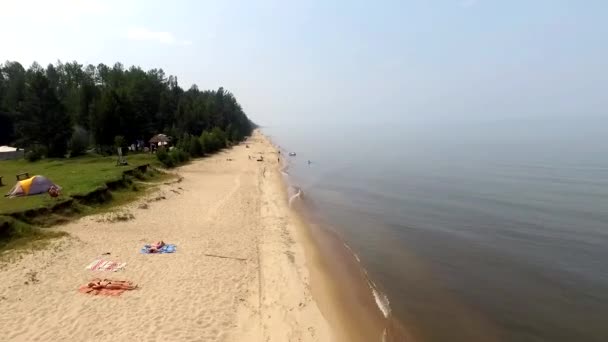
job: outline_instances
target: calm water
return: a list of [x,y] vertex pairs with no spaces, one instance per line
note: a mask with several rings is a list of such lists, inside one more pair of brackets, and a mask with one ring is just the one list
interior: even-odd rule
[[373,279],[388,296],[393,313],[423,341],[608,341],[608,141],[608,125],[602,122],[556,121],[537,120],[459,124],[327,127],[309,126],[263,128],[284,149],[298,153],[289,160],[291,180],[301,187],[325,220],[356,252]]

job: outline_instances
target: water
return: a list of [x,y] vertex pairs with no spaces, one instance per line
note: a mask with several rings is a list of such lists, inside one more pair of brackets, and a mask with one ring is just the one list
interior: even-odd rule
[[358,256],[371,278],[388,297],[393,314],[421,341],[608,341],[608,168],[607,125],[601,121],[536,120],[503,122],[366,126],[329,126],[265,127],[263,131],[285,150],[297,152],[297,156],[289,159],[291,180],[299,185],[325,222],[340,235]]

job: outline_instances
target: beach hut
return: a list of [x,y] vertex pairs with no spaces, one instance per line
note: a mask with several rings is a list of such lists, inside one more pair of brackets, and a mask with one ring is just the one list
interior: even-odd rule
[[150,145],[151,144],[154,144],[158,146],[163,146],[168,145],[171,141],[172,140],[171,137],[164,134],[158,134],[154,136],[149,140]]

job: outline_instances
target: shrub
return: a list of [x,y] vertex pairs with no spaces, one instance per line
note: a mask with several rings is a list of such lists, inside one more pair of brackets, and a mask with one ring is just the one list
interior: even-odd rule
[[220,128],[216,126],[217,127],[214,127],[211,133],[215,140],[216,145],[216,149],[218,150],[226,147],[226,143],[227,137],[226,133]]
[[165,167],[170,168],[177,166],[186,162],[190,160],[190,154],[178,148],[174,148],[174,149],[168,152],[164,148],[160,148],[156,154],[158,159]]
[[200,157],[204,154],[203,147],[200,140],[195,137],[194,137],[190,140],[189,153],[192,157]]
[[166,151],[166,149],[161,147],[157,150],[156,154],[157,158],[165,167],[170,168],[175,166],[175,162],[171,155]]
[[184,151],[188,151],[190,148],[191,140],[192,140],[190,135],[187,133],[185,133],[181,138],[176,145],[176,147]]
[[226,147],[226,135],[219,127],[215,127],[211,132],[205,131],[202,134],[200,139],[203,146],[204,153],[212,153],[217,151],[225,147]]
[[72,136],[69,143],[70,151],[70,157],[80,156],[84,154],[89,145],[89,133],[83,128],[77,125],[74,129]]
[[190,160],[190,154],[178,148],[176,148],[169,152],[169,154],[175,163],[175,165],[178,165],[186,162]]
[[27,161],[34,162],[40,160],[45,154],[46,156],[46,149],[43,147],[38,145],[34,145],[36,146],[32,146],[25,154],[25,157]]
[[232,129],[232,131],[230,133],[230,140],[235,143],[239,142],[242,140],[240,135],[237,129]]
[[212,148],[212,139],[210,133],[206,131],[203,131],[199,139],[202,147],[203,154],[211,153],[214,152]]

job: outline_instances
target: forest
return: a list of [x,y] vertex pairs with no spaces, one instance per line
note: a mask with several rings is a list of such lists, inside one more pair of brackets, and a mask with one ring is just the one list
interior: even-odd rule
[[26,70],[19,62],[8,61],[0,65],[0,145],[10,145],[26,149],[28,159],[74,157],[92,149],[102,154],[111,154],[116,148],[129,146],[137,141],[147,142],[154,134],[163,133],[172,137],[179,150],[179,159],[210,153],[231,143],[239,142],[251,133],[253,125],[232,93],[222,88],[215,90],[200,90],[195,84],[185,91],[180,87],[176,76],[166,75],[162,69],[153,69],[146,71],[134,65],[127,69],[120,62],[110,66],[103,64],[85,66],[76,62],[50,64],[45,68],[35,62]]

